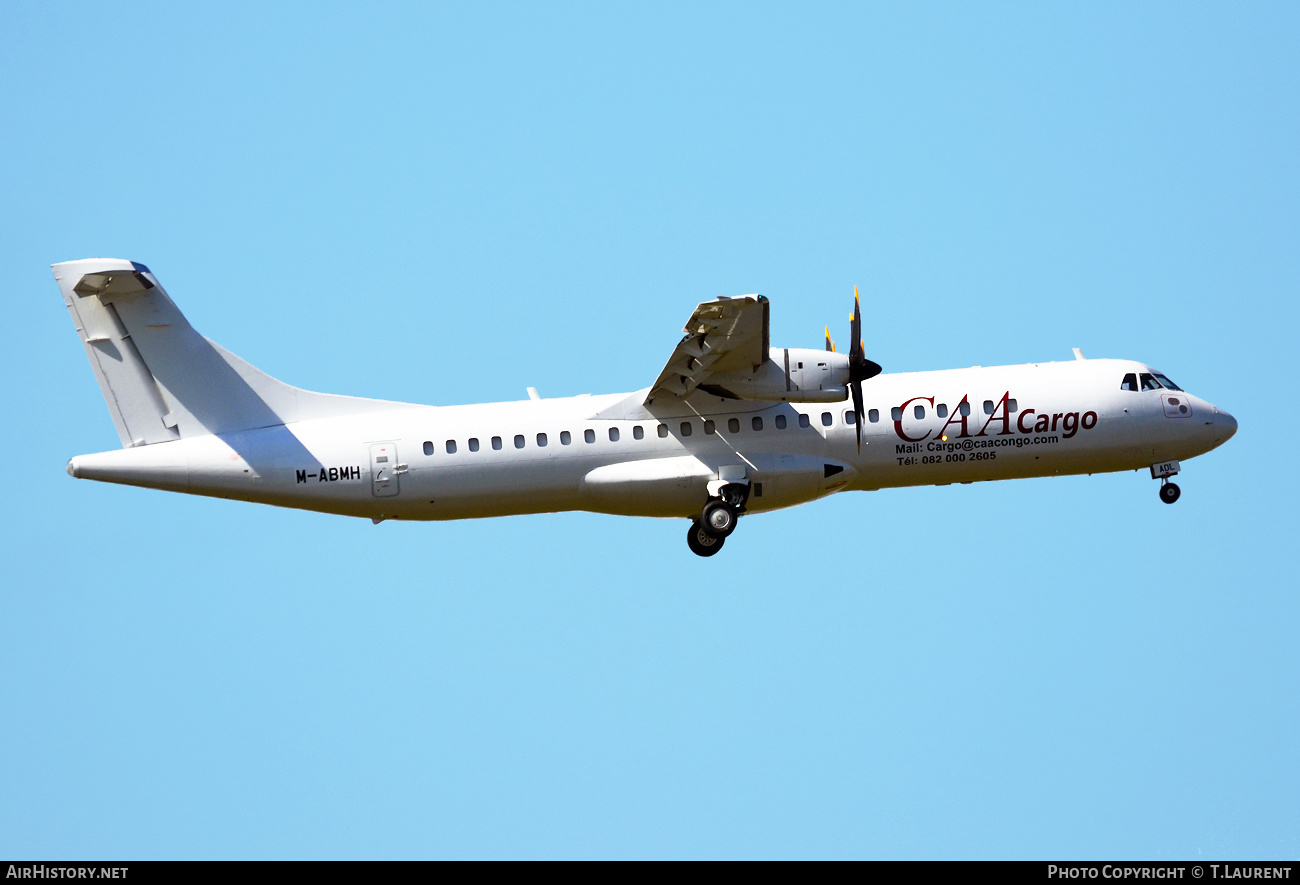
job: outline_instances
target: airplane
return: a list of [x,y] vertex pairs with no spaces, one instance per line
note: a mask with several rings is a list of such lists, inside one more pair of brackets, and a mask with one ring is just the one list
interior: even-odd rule
[[73,457],[66,467],[72,477],[383,520],[445,520],[573,510],[689,520],[688,549],[702,557],[717,554],[742,517],[782,509],[844,491],[1148,469],[1165,503],[1178,501],[1180,462],[1212,450],[1233,436],[1238,424],[1230,414],[1185,391],[1143,362],[1085,358],[1077,347],[1070,361],[890,374],[865,356],[856,286],[848,353],[837,351],[827,326],[824,349],[771,347],[769,337],[770,300],[760,295],[720,298],[697,305],[665,366],[650,386],[634,393],[542,399],[532,387],[523,401],[437,407],[305,391],[272,378],[192,329],[148,267],[132,261],[96,258],[52,265],[57,281],[124,448]]

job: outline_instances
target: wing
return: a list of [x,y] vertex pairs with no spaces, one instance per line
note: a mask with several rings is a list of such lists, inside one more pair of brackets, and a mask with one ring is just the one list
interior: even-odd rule
[[702,385],[708,385],[710,377],[740,370],[754,373],[769,357],[769,301],[760,294],[735,298],[722,298],[699,304],[684,328],[685,334],[647,395],[647,403],[657,396],[685,397]]

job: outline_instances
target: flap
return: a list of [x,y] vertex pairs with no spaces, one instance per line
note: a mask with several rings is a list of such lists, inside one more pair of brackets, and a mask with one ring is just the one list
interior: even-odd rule
[[659,395],[687,396],[713,375],[739,370],[756,371],[769,357],[769,301],[761,295],[749,295],[739,298],[722,298],[699,304],[684,328],[685,334],[647,395],[647,402]]

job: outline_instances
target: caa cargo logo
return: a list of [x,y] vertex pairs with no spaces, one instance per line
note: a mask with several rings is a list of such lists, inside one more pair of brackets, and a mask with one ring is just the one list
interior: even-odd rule
[[[932,410],[935,406],[935,397],[914,397],[903,402],[896,413],[899,417],[893,421],[895,434],[905,442],[917,443],[933,437],[943,439],[954,437],[959,438],[986,437],[991,426],[997,425],[996,436],[1010,435],[1017,431],[1024,434],[1049,432],[1058,433],[1065,439],[1073,438],[1080,430],[1091,430],[1098,424],[1098,415],[1096,411],[1053,413],[1039,413],[1034,409],[1020,410],[1015,418],[1009,408],[1009,390],[996,404],[977,433],[970,433],[970,407],[968,395],[964,395],[957,407],[952,410],[944,424],[934,433],[926,432],[919,436],[912,436],[905,432],[903,418],[908,407],[917,402],[928,402]],[[956,433],[950,433],[949,428],[956,428]]]

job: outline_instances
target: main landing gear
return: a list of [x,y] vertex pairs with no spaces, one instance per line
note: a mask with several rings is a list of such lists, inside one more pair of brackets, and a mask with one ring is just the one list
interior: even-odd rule
[[706,557],[711,556],[720,551],[724,543],[724,539],[716,538],[704,532],[698,521],[692,521],[688,533],[687,542],[691,551],[699,556]]
[[718,497],[711,497],[704,506],[699,517],[692,521],[687,538],[689,549],[697,555],[705,557],[714,555],[721,549],[727,537],[734,532],[740,515],[744,512],[749,492],[748,484],[730,483],[722,488]]

